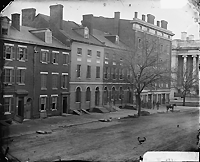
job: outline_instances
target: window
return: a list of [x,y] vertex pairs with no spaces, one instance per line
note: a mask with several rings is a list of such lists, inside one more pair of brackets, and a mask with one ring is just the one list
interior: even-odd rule
[[86,26],[84,29],[84,38],[89,38],[89,30]]
[[6,83],[10,84],[14,83],[14,79],[15,75],[14,74],[14,68],[12,67],[4,67],[4,83]]
[[109,59],[109,53],[105,53],[105,59]]
[[40,110],[41,111],[46,111],[47,103],[47,95],[41,95],[40,98],[40,106],[39,104],[40,108],[39,106]]
[[97,58],[100,58],[101,56],[101,52],[99,51],[97,51]]
[[40,61],[43,63],[47,63],[50,62],[50,55],[48,50],[41,50],[41,57]]
[[63,65],[67,65],[69,62],[69,53],[64,53],[63,51]]
[[23,61],[28,60],[27,47],[25,46],[18,46],[18,50],[17,59],[21,61]]
[[77,87],[76,92],[76,102],[81,102],[81,91],[80,87]]
[[77,71],[76,69],[77,73],[77,76],[78,78],[81,77],[81,65],[77,65]]
[[90,56],[91,58],[92,54],[92,50],[88,50],[87,56]]
[[23,84],[24,86],[25,82],[25,72],[26,68],[22,68],[18,67],[17,70],[17,75],[16,73],[17,77],[16,83],[17,82],[19,84]]
[[104,76],[105,79],[108,79],[109,75],[109,67],[105,67],[105,71]]
[[91,66],[89,65],[87,65],[87,71],[86,78],[91,78]]
[[68,73],[62,73],[62,80],[61,78],[62,85],[61,83],[62,87],[62,88],[67,89],[68,85]]
[[2,28],[2,35],[8,35],[8,29],[6,28]]
[[77,48],[77,53],[78,55],[82,55],[82,48]]
[[96,78],[100,78],[100,67],[98,65],[96,68]]
[[12,44],[4,44],[4,59],[13,60],[14,58],[14,45]]
[[57,108],[58,95],[51,95],[51,110],[56,110]]
[[54,64],[58,64],[59,56],[59,52],[55,51],[52,51],[52,63]]
[[42,90],[46,90],[47,88],[47,78],[48,72],[43,72],[39,73],[41,74],[41,88]]
[[58,87],[58,73],[52,73],[52,89],[57,89]]
[[10,95],[6,96],[6,95],[2,98],[4,98],[4,114],[10,114],[11,113],[12,101],[12,97],[14,96]]
[[115,79],[116,79],[115,71],[117,71],[115,69],[117,68],[112,68],[112,78]]
[[122,98],[123,92],[123,90],[121,86],[120,88],[119,92],[120,90],[119,95],[119,100],[123,99]]
[[86,94],[86,101],[90,101],[91,99],[91,94],[90,87],[87,87]]

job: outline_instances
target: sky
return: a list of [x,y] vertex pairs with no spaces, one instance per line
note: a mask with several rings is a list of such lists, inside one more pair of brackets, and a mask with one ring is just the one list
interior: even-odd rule
[[141,20],[142,14],[148,15],[146,14],[151,14],[155,16],[155,21],[166,20],[168,23],[168,30],[172,31],[175,35],[172,39],[181,39],[181,32],[186,31],[188,35],[193,34],[195,39],[199,39],[199,25],[194,21],[194,17],[198,14],[191,7],[187,2],[187,0],[86,0],[56,0],[58,1],[52,0],[16,0],[10,4],[11,5],[6,6],[2,12],[2,15],[7,16],[10,18],[12,13],[21,13],[21,9],[28,8],[36,8],[36,15],[39,13],[50,15],[50,11],[49,7],[50,5],[61,4],[64,6],[63,17],[64,20],[68,20],[73,21],[81,25],[82,15],[87,14],[92,14],[95,16],[114,17],[114,12],[120,11],[120,18],[125,19],[131,20],[134,16],[134,12],[138,12],[138,18],[140,18]]

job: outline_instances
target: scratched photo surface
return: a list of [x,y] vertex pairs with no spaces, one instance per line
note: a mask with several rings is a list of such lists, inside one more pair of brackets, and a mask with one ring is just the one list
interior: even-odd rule
[[0,16],[1,20],[0,37],[1,41],[0,68],[0,110],[1,150],[0,161],[56,161],[60,160],[105,161],[145,161],[144,154],[149,151],[171,151],[196,152],[200,149],[199,112],[199,61],[200,57],[199,20],[200,5],[198,0],[93,0],[59,0],[55,1],[51,0],[16,0],[4,6]]

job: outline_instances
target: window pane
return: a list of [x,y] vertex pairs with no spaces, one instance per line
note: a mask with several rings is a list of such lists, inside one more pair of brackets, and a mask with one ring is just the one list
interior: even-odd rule
[[97,51],[97,56],[99,59],[101,55],[100,51]]
[[77,48],[77,54],[80,55],[82,54],[82,48]]

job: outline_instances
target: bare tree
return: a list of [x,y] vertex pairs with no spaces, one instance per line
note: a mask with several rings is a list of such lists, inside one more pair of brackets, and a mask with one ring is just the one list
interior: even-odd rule
[[183,72],[178,71],[178,69],[176,68],[174,68],[173,74],[175,74],[171,81],[172,81],[172,88],[176,89],[183,99],[183,106],[185,106],[185,104],[186,96],[192,92],[196,92],[197,94],[199,81],[198,77],[198,73],[197,69],[193,70],[193,71],[188,68],[187,69],[184,65],[183,70]]
[[144,33],[144,37],[135,44],[130,53],[125,56],[126,66],[126,67],[130,73],[131,77],[127,80],[131,86],[132,90],[135,94],[136,100],[136,104],[138,108],[138,116],[140,116],[141,112],[141,94],[144,89],[150,89],[155,87],[155,83],[167,81],[169,81],[170,77],[170,58],[168,59],[163,58],[163,55],[161,55],[164,51],[165,50],[161,49],[161,44],[160,44],[158,39],[156,38],[149,40],[145,34]]

